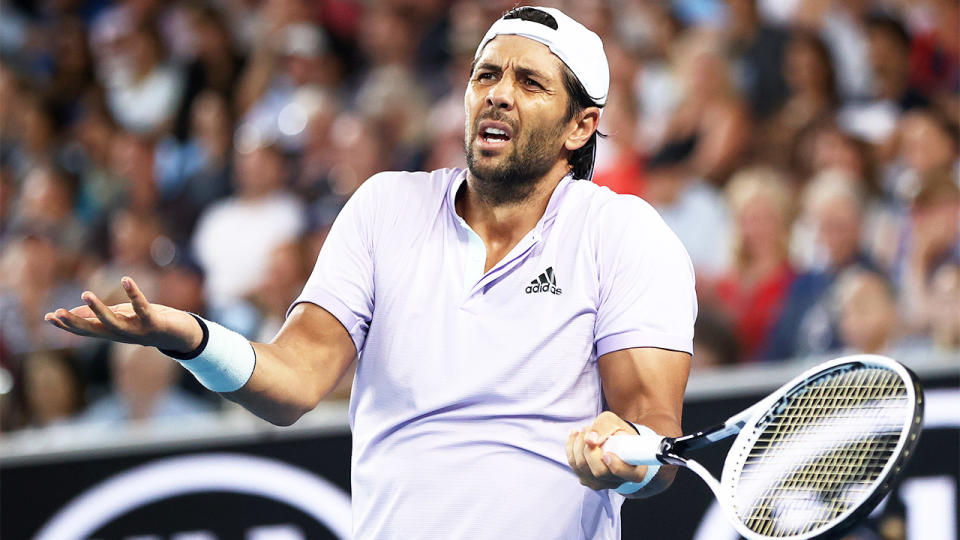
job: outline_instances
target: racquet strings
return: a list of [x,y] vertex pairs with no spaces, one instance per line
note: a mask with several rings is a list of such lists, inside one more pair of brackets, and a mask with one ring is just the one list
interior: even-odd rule
[[771,407],[766,416],[755,428],[753,444],[746,447],[731,478],[734,497],[734,512],[748,529],[770,538],[789,538],[825,530],[849,510],[858,506],[871,494],[887,463],[895,459],[899,441],[905,426],[913,420],[914,409],[905,382],[898,373],[881,367],[865,365],[848,365],[827,372],[794,389]]

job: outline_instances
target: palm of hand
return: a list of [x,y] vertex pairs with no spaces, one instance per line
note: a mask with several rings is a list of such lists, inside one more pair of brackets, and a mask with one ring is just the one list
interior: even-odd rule
[[61,308],[45,316],[45,320],[57,327],[77,335],[108,339],[112,341],[137,344],[184,352],[189,351],[198,346],[202,335],[198,324],[189,313],[162,305],[149,303],[131,278],[123,278],[122,285],[132,302],[107,306],[93,293],[88,291],[81,296],[86,304],[69,310]]

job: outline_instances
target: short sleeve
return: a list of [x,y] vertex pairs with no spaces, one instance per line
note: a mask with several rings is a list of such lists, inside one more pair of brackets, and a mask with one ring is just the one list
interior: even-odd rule
[[619,196],[604,208],[604,226],[600,233],[598,250],[599,300],[595,331],[595,342],[598,357],[617,350],[640,347],[653,347],[692,353],[693,329],[697,314],[694,271],[689,257],[683,245],[652,207],[637,197]]
[[330,312],[348,331],[359,353],[362,349],[374,310],[374,249],[377,209],[377,182],[372,178],[360,187],[345,205],[334,222],[324,242],[313,270],[299,297],[295,300],[288,311],[301,302],[310,302]]

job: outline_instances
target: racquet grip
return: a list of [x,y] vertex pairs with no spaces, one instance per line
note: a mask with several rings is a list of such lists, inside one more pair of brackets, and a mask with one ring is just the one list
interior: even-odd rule
[[663,437],[652,432],[651,434],[635,435],[612,435],[602,446],[603,451],[615,454],[622,460],[632,465],[661,465],[662,463],[657,457]]

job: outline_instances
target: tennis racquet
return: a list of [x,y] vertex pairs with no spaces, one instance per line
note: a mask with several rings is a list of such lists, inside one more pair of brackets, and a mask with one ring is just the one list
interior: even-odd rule
[[[923,394],[915,375],[898,362],[884,356],[858,355],[836,359],[811,368],[753,406],[710,429],[676,438],[653,435],[614,435],[602,447],[633,465],[671,464],[686,467],[702,478],[716,496],[723,510],[738,532],[749,540],[772,539],[810,539],[829,533],[837,536],[871,511],[889,490],[915,449],[920,434],[923,412]],[[719,482],[705,467],[687,456],[689,452],[738,434],[726,457]]]

